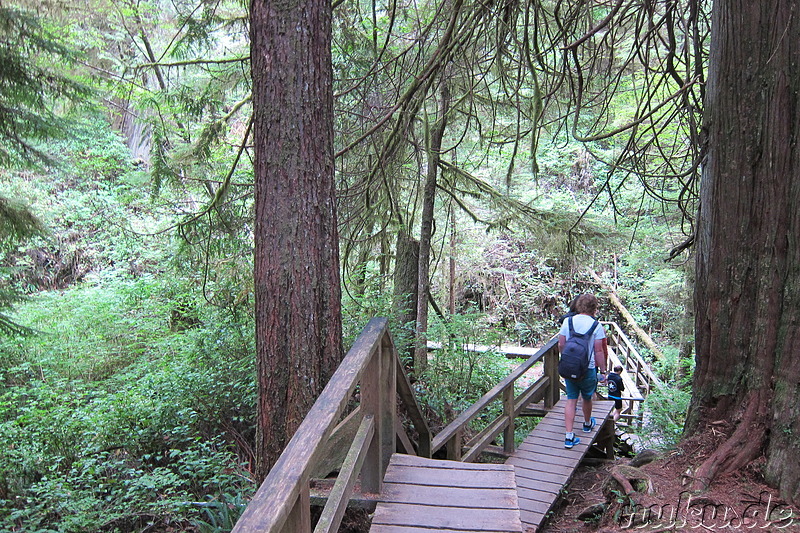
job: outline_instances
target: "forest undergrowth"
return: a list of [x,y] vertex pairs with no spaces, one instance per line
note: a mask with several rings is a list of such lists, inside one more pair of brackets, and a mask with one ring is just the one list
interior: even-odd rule
[[[86,118],[72,139],[53,146],[61,164],[47,171],[0,172],[0,196],[20,198],[37,214],[48,231],[25,242],[2,248],[0,287],[19,291],[26,300],[16,303],[10,317],[30,329],[30,335],[0,337],[0,484],[0,531],[59,532],[229,531],[255,488],[251,473],[255,430],[255,381],[250,244],[245,237],[223,240],[210,256],[174,230],[175,208],[183,203],[185,190],[153,197],[147,174],[131,159],[120,139],[109,131],[103,118]],[[483,228],[465,226],[460,246],[455,314],[432,320],[430,337],[460,343],[540,345],[556,332],[556,320],[576,293],[598,288],[572,258],[537,248],[535,239],[509,232],[486,233]],[[669,266],[654,269],[652,246],[662,231],[657,226],[642,235],[642,246],[609,252],[623,241],[616,235],[579,256],[600,271],[607,267],[616,277],[618,290],[639,322],[664,344],[668,359],[660,371],[670,383],[682,375],[677,338],[668,328],[683,317],[682,269]],[[469,353],[457,351],[432,354],[429,373],[419,377],[420,396],[434,428],[443,426],[509,372],[509,361],[497,353]],[[376,261],[370,264],[360,291],[346,291],[343,313],[345,344],[350,342],[371,317],[395,313],[390,282]],[[685,391],[652,410],[663,437],[677,438]],[[445,301],[448,282],[441,268],[434,273],[433,293]],[[400,347],[410,339],[409,325],[392,323],[393,338]],[[614,308],[603,305],[602,318],[616,320]],[[518,439],[531,428],[520,426]]]

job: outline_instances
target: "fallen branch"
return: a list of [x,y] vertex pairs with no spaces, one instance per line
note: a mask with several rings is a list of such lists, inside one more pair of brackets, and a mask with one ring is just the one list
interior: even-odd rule
[[627,310],[614,290],[605,284],[596,272],[589,268],[588,271],[591,275],[600,285],[604,289],[608,291],[609,299],[626,321],[631,328],[637,335],[642,342],[652,353],[656,360],[664,360],[664,355],[660,348],[655,343],[651,337],[637,324],[631,313]]

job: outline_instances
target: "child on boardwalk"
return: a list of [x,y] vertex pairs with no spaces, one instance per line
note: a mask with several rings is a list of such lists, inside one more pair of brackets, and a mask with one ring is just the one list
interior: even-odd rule
[[622,366],[618,365],[613,368],[613,371],[607,375],[608,391],[608,398],[615,400],[615,405],[613,417],[615,422],[620,418],[622,409],[622,400],[621,395],[624,390],[624,384],[620,374],[624,371]]

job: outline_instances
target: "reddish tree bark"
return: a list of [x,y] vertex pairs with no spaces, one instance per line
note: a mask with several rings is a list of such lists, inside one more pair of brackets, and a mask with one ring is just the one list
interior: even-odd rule
[[257,478],[262,480],[342,359],[340,306],[341,302],[333,159],[333,108],[331,52],[331,4],[320,0],[253,0],[250,6],[255,158],[255,244],[254,271],[258,393]]
[[713,4],[710,66],[704,127],[707,134],[707,158],[704,162],[697,241],[697,279],[695,292],[697,365],[687,429],[690,434],[705,431],[708,422],[727,420],[733,424],[729,438],[697,471],[698,487],[708,484],[714,477],[743,467],[761,454],[766,456],[766,479],[780,489],[782,496],[800,504],[800,462],[796,461],[800,439],[800,290],[800,100],[800,2],[796,0],[724,0]]

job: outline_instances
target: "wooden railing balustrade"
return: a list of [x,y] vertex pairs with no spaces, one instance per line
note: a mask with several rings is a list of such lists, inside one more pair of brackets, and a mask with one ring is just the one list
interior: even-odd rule
[[[331,533],[337,531],[349,502],[354,496],[356,481],[360,479],[361,489],[358,498],[377,502],[391,454],[398,450],[427,457],[443,449],[448,459],[473,463],[484,451],[510,455],[514,450],[516,421],[530,404],[543,402],[545,410],[551,409],[560,397],[561,381],[558,374],[559,355],[556,336],[548,342],[455,419],[433,438],[401,363],[384,318],[375,318],[368,323],[319,397],[233,529],[233,533],[311,533],[311,480],[324,460],[329,460],[332,440],[352,442],[345,456],[336,458],[338,477],[326,497],[323,511],[314,529],[314,533]],[[615,323],[603,323],[610,328],[609,344],[614,350],[610,364],[620,363],[627,370],[630,389],[623,417],[641,419],[640,403],[652,387],[662,387],[662,383],[651,371],[628,338]],[[496,400],[502,401],[502,413],[466,442],[464,436],[470,423],[490,408]],[[543,374],[517,396],[516,383],[538,362],[543,362]],[[398,398],[418,436],[416,449],[405,434],[397,413]],[[358,386],[361,404],[341,420]],[[492,444],[502,432],[503,450]]]
[[233,533],[311,532],[311,512],[310,483],[315,467],[328,450],[327,444],[340,426],[339,422],[356,389],[360,386],[359,425],[314,532],[325,533],[337,531],[353,491],[356,480],[360,477],[362,493],[379,493],[390,457],[397,447],[397,396],[401,400],[419,436],[418,454],[430,457],[431,435],[402,367],[385,318],[375,318],[370,321],[357,339],[234,527]]
[[641,423],[643,414],[642,403],[653,387],[660,388],[664,386],[662,381],[652,372],[649,366],[640,355],[630,340],[615,322],[603,322],[605,326],[611,330],[608,336],[610,346],[615,353],[608,365],[613,368],[616,363],[624,367],[631,379],[631,383],[636,390],[626,390],[625,396],[631,396],[623,402],[622,418],[633,419]]
[[[362,497],[372,492],[377,497],[391,455],[397,448],[426,457],[446,446],[447,458],[472,462],[503,432],[504,454],[514,451],[515,421],[530,403],[544,401],[545,408],[550,408],[560,399],[557,339],[551,340],[446,427],[433,439],[400,361],[384,317],[371,320],[358,338],[269,473],[233,529],[233,533],[311,533],[311,479],[316,467],[327,452],[326,446],[342,427],[360,417],[359,425],[321,515],[314,529],[315,533],[336,532],[349,502],[353,496],[356,481],[360,476]],[[497,399],[503,399],[503,413],[467,442],[463,443],[463,436],[468,425]],[[398,397],[418,435],[417,450],[409,449],[410,441],[401,432],[396,409]],[[515,385],[524,374],[540,361],[544,361],[544,374],[515,397]],[[360,386],[361,401],[357,410],[340,421],[355,389]]]
[[[491,444],[499,434],[503,432],[503,453],[508,454],[514,451],[514,443],[515,421],[529,404],[544,400],[545,409],[549,409],[558,401],[560,394],[558,368],[558,353],[557,338],[553,338],[506,377],[461,414],[434,437],[431,450],[434,453],[446,446],[447,459],[469,462],[475,461]],[[491,403],[502,397],[503,413],[467,442],[462,442],[467,425],[489,407]],[[540,361],[544,362],[544,374],[515,398],[515,385],[524,374]]]
[[629,373],[635,376],[635,382],[637,387],[645,395],[650,391],[652,386],[663,387],[663,382],[651,371],[649,366],[640,355],[630,340],[615,322],[605,322],[604,325],[609,326],[611,330],[609,337],[609,344],[617,349],[618,352],[625,360],[623,365]]

